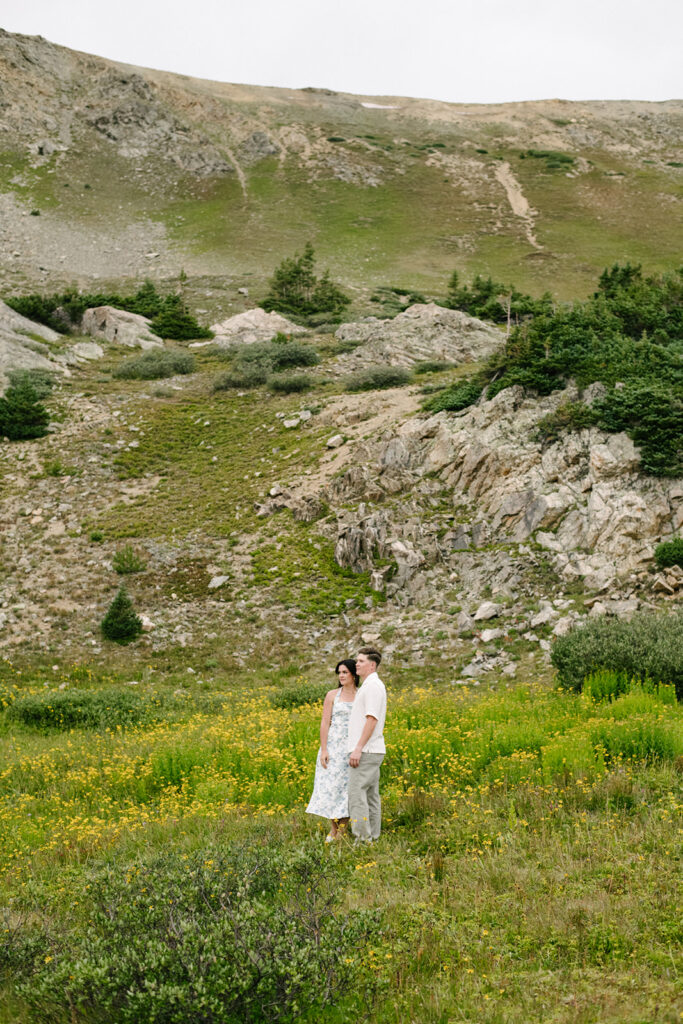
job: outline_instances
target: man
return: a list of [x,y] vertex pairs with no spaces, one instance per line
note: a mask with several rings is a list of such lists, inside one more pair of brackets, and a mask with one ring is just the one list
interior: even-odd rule
[[381,661],[381,654],[372,647],[362,647],[357,656],[355,669],[362,680],[350,713],[349,726],[349,762],[351,770],[349,784],[349,814],[351,827],[357,842],[371,842],[379,837],[381,828],[381,805],[379,793],[380,767],[384,758],[385,750],[383,731],[386,713],[386,690],[376,671]]

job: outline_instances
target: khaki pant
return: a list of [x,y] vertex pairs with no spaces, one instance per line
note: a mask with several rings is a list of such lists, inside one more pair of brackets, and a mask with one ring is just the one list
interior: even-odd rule
[[379,792],[380,767],[384,758],[384,754],[362,753],[359,766],[350,768],[349,783],[349,815],[352,832],[358,838],[364,840],[379,838],[381,829],[381,804]]

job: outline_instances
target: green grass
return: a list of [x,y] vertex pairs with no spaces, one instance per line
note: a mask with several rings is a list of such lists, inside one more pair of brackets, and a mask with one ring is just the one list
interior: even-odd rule
[[[420,671],[395,663],[384,674],[389,686],[388,755],[382,770],[385,833],[372,850],[356,851],[346,843],[326,851],[335,913],[374,912],[380,927],[362,949],[370,977],[356,972],[326,1016],[335,1024],[366,1017],[381,1024],[459,1020],[488,1024],[551,1020],[560,1024],[630,1024],[680,1021],[681,921],[680,895],[682,707],[640,690],[606,703],[536,685],[480,693],[421,682]],[[170,697],[178,678],[144,668],[133,696],[139,726],[89,729],[77,724],[47,733],[4,717],[0,722],[0,850],[3,856],[3,908],[11,912],[12,935],[0,939],[0,1022],[30,1024],[31,1014],[12,988],[35,954],[17,943],[23,934],[37,937],[35,973],[42,984],[97,921],[93,893],[102,893],[101,877],[132,878],[162,858],[171,873],[219,850],[267,847],[294,858],[321,843],[322,830],[303,813],[312,780],[321,704],[282,701],[279,696],[307,688],[289,667],[277,671],[251,665],[240,677],[213,674],[210,692],[194,679],[183,697]],[[126,710],[132,699],[121,675],[85,665],[55,674],[49,668],[18,670],[3,662],[5,700],[48,702],[75,685],[90,699],[78,707]],[[56,1008],[54,1020],[105,1022],[97,1016]],[[312,673],[309,687],[314,697],[325,688],[321,673]]]

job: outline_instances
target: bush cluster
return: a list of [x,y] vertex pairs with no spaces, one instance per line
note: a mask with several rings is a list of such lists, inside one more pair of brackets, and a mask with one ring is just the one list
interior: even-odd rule
[[672,614],[638,613],[629,622],[613,618],[593,619],[575,628],[567,636],[558,638],[554,643],[551,657],[561,686],[580,692],[586,678],[599,670],[609,670],[622,674],[629,679],[648,679],[654,683],[674,685],[678,700],[683,700],[683,611]]
[[359,392],[384,389],[408,385],[414,379],[411,371],[403,367],[379,365],[369,367],[351,374],[344,382],[346,390],[350,392]]
[[138,694],[109,688],[96,691],[69,689],[56,693],[29,695],[17,698],[7,711],[9,718],[32,728],[43,730],[68,730],[72,728],[84,728],[99,729],[123,727],[139,723],[148,717],[148,712],[144,701]]
[[146,564],[130,545],[125,545],[114,554],[112,561],[112,565],[115,571],[121,575],[143,572],[146,568]]
[[322,1015],[345,987],[364,980],[359,951],[378,930],[374,915],[364,911],[341,910],[340,890],[321,851],[302,848],[282,853],[263,844],[256,848],[233,848],[228,851],[218,844],[188,855],[168,851],[128,873],[106,868],[89,877],[88,902],[93,907],[85,929],[74,914],[72,934],[48,947],[36,931],[9,951],[20,995],[28,1002],[35,1024],[52,1024],[56,1019],[109,1021],[113,1024],[221,1024],[243,1021],[259,1024],[295,1021],[314,1010]]
[[268,384],[273,390],[284,392],[304,391],[311,386],[310,379],[304,375],[279,376],[280,372],[297,368],[317,365],[320,361],[320,356],[312,346],[278,333],[271,341],[233,347],[225,352],[225,358],[232,360],[232,369],[216,378],[213,386],[215,391],[225,390],[234,388],[246,390]]
[[[628,264],[607,268],[600,277],[597,290],[589,300],[555,308],[545,297],[523,311],[530,315],[514,327],[505,345],[469,383],[487,385],[488,399],[510,386],[519,385],[544,395],[565,387],[571,379],[582,387],[599,380],[609,388],[604,398],[593,406],[596,425],[608,431],[626,431],[641,450],[642,468],[655,475],[675,476],[683,472],[683,352],[680,339],[683,335],[683,268],[674,273],[645,278],[640,267]],[[472,289],[459,290],[455,274],[449,292],[449,304],[500,320],[500,313],[485,303],[495,299],[487,282],[476,278]],[[574,408],[565,425],[574,430],[579,420],[593,419],[590,413]],[[563,427],[557,419],[544,425],[552,436]],[[467,397],[463,382],[454,398],[457,405]],[[481,391],[472,386],[473,402]]]
[[300,682],[282,689],[270,697],[271,704],[276,708],[289,709],[305,705],[318,703],[323,701],[329,687],[311,682]]
[[533,439],[548,445],[556,441],[564,433],[568,431],[578,431],[594,425],[600,420],[597,414],[587,403],[568,401],[560,404],[554,412],[550,413],[538,421],[533,432]]
[[513,285],[494,281],[491,277],[485,278],[480,275],[476,275],[470,286],[460,284],[458,272],[454,271],[449,280],[446,304],[449,308],[461,310],[472,316],[500,323],[506,323],[509,315],[512,322],[517,322],[520,318],[546,313],[552,311],[552,299],[549,293],[545,293],[540,299],[535,299],[529,295],[519,292]]
[[59,332],[78,330],[84,311],[90,308],[107,305],[142,315],[152,320],[151,329],[161,337],[173,340],[183,340],[197,338],[212,338],[212,332],[199,324],[189,311],[182,297],[178,295],[161,296],[151,281],[146,281],[135,294],[127,296],[111,293],[81,293],[73,289],[64,292],[44,296],[37,294],[10,297],[6,301],[11,308],[32,320],[46,325]]
[[462,381],[440,391],[423,403],[425,410],[433,412],[448,411],[460,411],[477,402],[483,390],[483,384],[475,378]]
[[193,372],[195,367],[195,359],[193,355],[181,349],[170,349],[160,348],[147,350],[142,355],[124,360],[114,371],[113,376],[118,379],[135,380],[152,380],[166,378],[176,375],[185,375]]

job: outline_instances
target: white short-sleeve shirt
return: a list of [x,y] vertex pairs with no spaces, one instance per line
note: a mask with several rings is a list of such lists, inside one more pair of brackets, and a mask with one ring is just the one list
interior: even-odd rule
[[366,677],[359,688],[353,704],[349,719],[348,746],[349,754],[355,749],[361,737],[368,714],[377,719],[375,727],[368,741],[362,749],[362,753],[379,753],[384,754],[386,751],[383,732],[386,715],[386,688],[375,671]]

